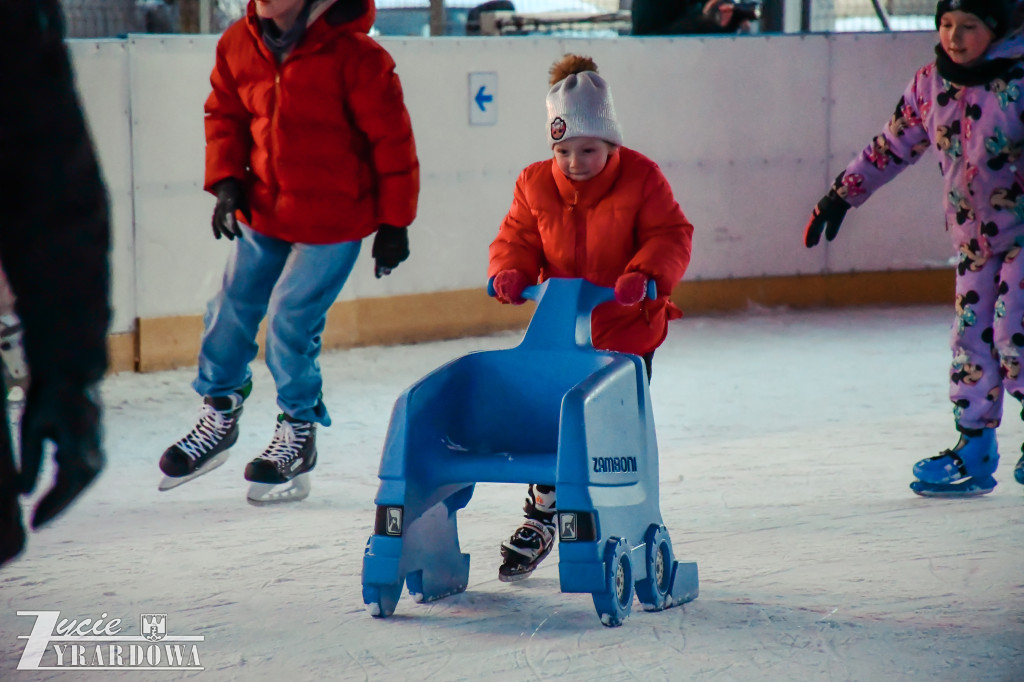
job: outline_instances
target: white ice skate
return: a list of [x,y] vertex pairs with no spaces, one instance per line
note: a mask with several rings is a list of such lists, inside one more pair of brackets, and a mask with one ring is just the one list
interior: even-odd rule
[[279,484],[252,482],[247,493],[247,501],[254,506],[261,506],[300,501],[308,497],[311,490],[311,481],[308,473],[303,473],[284,483]]

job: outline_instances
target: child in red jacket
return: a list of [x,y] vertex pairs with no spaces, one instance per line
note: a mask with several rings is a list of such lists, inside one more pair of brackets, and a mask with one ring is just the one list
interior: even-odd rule
[[367,34],[376,14],[372,0],[258,0],[249,3],[246,16],[228,28],[218,42],[210,96],[206,103],[206,189],[218,197],[213,217],[214,236],[235,239],[220,292],[209,304],[194,387],[204,400],[194,429],[165,451],[160,461],[165,490],[206,472],[223,462],[237,438],[242,405],[252,387],[250,363],[257,355],[256,333],[262,318],[267,317],[265,357],[277,388],[278,417],[270,445],[246,466],[244,477],[251,482],[249,500],[255,503],[301,499],[309,493],[306,475],[316,465],[316,425],[330,426],[318,360],[327,311],[343,288],[365,237],[375,233],[372,252],[377,276],[387,274],[409,255],[406,228],[415,218],[419,184],[419,169],[410,120],[391,56]]
[[[528,166],[517,179],[512,205],[490,247],[489,275],[498,301],[509,304],[523,304],[523,289],[550,277],[583,278],[595,284],[615,289],[615,301],[598,306],[592,314],[592,337],[595,348],[642,355],[650,378],[653,353],[666,337],[668,320],[682,316],[668,298],[684,274],[690,259],[692,228],[674,198],[671,188],[655,162],[623,145],[610,90],[591,58],[568,54],[552,66],[547,103],[547,133],[554,157]],[[524,509],[526,518],[520,528],[500,546],[504,561],[498,577],[505,582],[526,578],[552,549],[555,526],[555,489],[531,484]],[[649,280],[655,283],[658,296],[649,300],[646,295]]]

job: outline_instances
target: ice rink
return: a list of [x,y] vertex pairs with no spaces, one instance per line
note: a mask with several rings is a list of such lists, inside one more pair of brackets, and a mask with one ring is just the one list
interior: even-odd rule
[[[908,490],[912,463],[956,443],[947,391],[949,306],[801,312],[765,310],[676,321],[654,359],[652,394],[661,458],[661,508],[678,559],[698,562],[701,592],[697,601],[662,612],[646,613],[637,602],[622,628],[603,628],[588,595],[560,593],[556,552],[524,583],[498,582],[499,544],[518,524],[525,485],[481,484],[459,518],[461,547],[473,557],[467,591],[431,604],[416,604],[406,593],[392,618],[375,620],[363,609],[360,574],[363,548],[372,530],[378,465],[391,407],[406,387],[436,367],[469,351],[517,344],[520,333],[409,346],[364,348],[324,354],[325,398],[335,424],[318,432],[319,459],[309,500],[261,509],[245,503],[244,464],[270,441],[276,412],[272,382],[263,364],[254,366],[256,384],[242,420],[242,435],[226,466],[175,490],[157,492],[159,454],[190,428],[200,402],[189,386],[194,370],[111,376],[104,385],[108,469],[66,516],[32,537],[25,555],[0,570],[0,679],[9,680],[458,680],[806,680],[1007,682],[1024,680],[1024,488],[1012,480],[1024,433],[1017,403],[1007,404],[996,490],[985,497],[963,500],[919,499]],[[202,671],[16,671],[35,619],[17,611],[58,611],[67,619],[121,618],[124,633],[137,634],[141,614],[165,614],[168,634],[199,636]]]

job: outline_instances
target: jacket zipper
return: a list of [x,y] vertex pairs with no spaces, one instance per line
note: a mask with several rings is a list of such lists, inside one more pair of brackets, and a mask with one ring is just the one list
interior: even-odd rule
[[271,175],[270,182],[270,187],[274,196],[278,193],[276,174],[275,159],[278,158],[277,150],[278,144],[278,125],[280,105],[281,81],[281,75],[280,64],[275,67],[273,100],[269,136],[270,134],[272,150],[268,154],[268,167]]
[[587,247],[585,225],[577,209],[579,198],[579,194],[575,189],[572,201],[569,205],[569,215],[572,222],[575,233],[574,257],[575,261],[575,275],[578,277],[584,277],[585,272]]
[[[969,186],[970,182],[966,176],[967,164],[963,147],[966,143],[967,128],[970,123],[966,112],[967,106],[966,95],[966,89],[958,101],[960,113],[961,131],[961,157],[958,162],[963,165],[964,181],[964,200],[970,196]],[[974,220],[979,245],[982,253],[987,256],[991,253],[987,239],[983,233],[981,227],[981,222],[976,214]],[[973,200],[971,203],[973,213]]]

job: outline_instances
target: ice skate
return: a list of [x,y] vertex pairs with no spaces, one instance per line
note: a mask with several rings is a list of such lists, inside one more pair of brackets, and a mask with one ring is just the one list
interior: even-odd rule
[[530,483],[523,510],[526,518],[522,524],[509,539],[503,542],[500,549],[504,563],[499,567],[499,580],[503,582],[513,582],[527,578],[550,552],[554,543],[556,504],[556,492],[554,487]]
[[527,518],[508,540],[503,542],[500,549],[503,562],[499,569],[499,580],[503,582],[514,582],[528,578],[536,568],[551,551],[554,543],[554,527],[534,519]]
[[163,452],[159,465],[165,475],[157,488],[162,491],[169,490],[208,473],[222,465],[229,455],[228,451],[236,442],[239,434],[238,421],[242,412],[242,404],[251,390],[251,384],[247,384],[229,396],[205,397],[196,425],[186,436]]
[[969,497],[987,494],[998,485],[992,475],[997,468],[999,459],[994,428],[973,430],[961,429],[960,440],[953,449],[944,451],[936,456],[924,459],[915,464],[913,471],[918,480],[910,484],[911,490],[920,496],[935,497]]
[[280,414],[273,438],[265,451],[246,466],[244,476],[251,484],[247,494],[248,502],[257,506],[302,500],[309,496],[311,488],[309,473],[315,466],[317,454],[315,440],[317,424],[294,419],[284,414]]
[[[1015,480],[1020,484],[1024,485],[1024,453],[1018,461],[1015,467],[1014,474]],[[1024,447],[1022,447],[1022,451],[1024,451]]]

